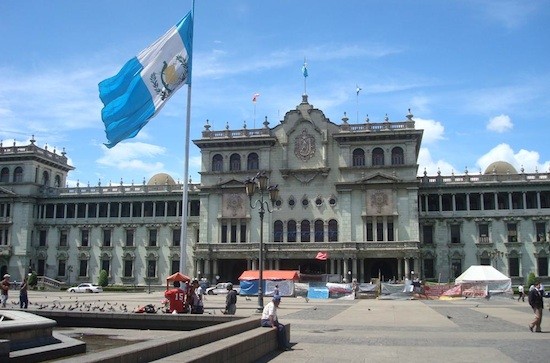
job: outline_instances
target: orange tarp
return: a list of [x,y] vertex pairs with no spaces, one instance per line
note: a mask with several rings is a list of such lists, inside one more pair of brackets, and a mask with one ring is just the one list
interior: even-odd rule
[[167,290],[169,287],[169,283],[172,282],[176,281],[185,282],[190,282],[190,278],[188,276],[184,275],[180,272],[177,272],[167,277]]
[[[299,280],[298,271],[290,270],[264,270],[262,276],[264,280],[295,280]],[[259,270],[248,270],[244,271],[238,279],[241,280],[259,280]]]

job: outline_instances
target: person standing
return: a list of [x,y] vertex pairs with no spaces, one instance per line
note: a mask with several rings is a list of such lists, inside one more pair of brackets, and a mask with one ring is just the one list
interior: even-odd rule
[[539,281],[536,281],[533,289],[529,291],[528,301],[533,310],[535,317],[533,321],[529,324],[529,328],[532,333],[534,330],[537,332],[541,332],[541,327],[543,308],[543,297],[542,293],[540,289],[541,285]]
[[278,284],[276,284],[274,288],[273,296],[280,296],[280,293]]
[[196,281],[196,279],[192,281],[191,286],[191,314],[203,314],[204,312],[204,308],[202,298],[202,290],[197,279]]
[[524,302],[526,300],[524,300],[525,298],[524,287],[523,285],[519,285],[518,288],[519,297],[518,298],[518,303],[520,299]]
[[286,331],[285,326],[278,321],[277,313],[277,309],[281,301],[281,297],[277,295],[272,297],[272,301],[265,306],[262,313],[261,322],[261,327],[268,327],[272,328],[277,329],[278,346],[280,350],[289,350],[291,349],[288,344],[286,336]]
[[237,291],[233,289],[233,285],[232,283],[228,283],[226,289],[227,287],[228,292],[226,298],[226,304],[225,309],[222,314],[225,314],[234,315],[236,313]]
[[6,273],[3,277],[3,279],[0,283],[0,300],[2,308],[6,308],[6,303],[8,299],[8,292],[10,287],[10,283],[9,278],[10,280],[10,275]]
[[20,293],[19,297],[20,303],[20,308],[23,309],[27,309],[28,307],[28,288],[27,277],[24,277],[23,281],[20,288]]
[[179,281],[174,281],[173,284],[174,288],[166,291],[164,295],[167,300],[168,298],[169,304],[169,312],[174,313],[186,313],[185,302],[185,290],[181,289]]

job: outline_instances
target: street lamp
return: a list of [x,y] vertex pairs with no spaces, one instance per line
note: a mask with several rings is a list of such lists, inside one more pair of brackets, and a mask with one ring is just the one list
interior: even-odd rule
[[[263,242],[263,221],[266,209],[269,213],[273,213],[264,197],[268,192],[272,207],[278,198],[279,190],[277,186],[268,186],[268,178],[265,172],[259,172],[254,178],[250,179],[250,178],[245,181],[246,194],[248,195],[251,209],[255,209],[259,207],[260,227],[259,263],[259,277],[258,300],[258,306],[257,311],[262,313],[263,307],[263,275],[264,265]],[[252,198],[256,192],[259,196],[258,198],[253,204]]]

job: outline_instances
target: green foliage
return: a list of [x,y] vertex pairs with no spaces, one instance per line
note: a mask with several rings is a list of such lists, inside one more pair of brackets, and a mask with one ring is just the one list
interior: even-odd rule
[[28,286],[29,286],[33,288],[37,286],[38,281],[36,272],[34,271],[33,271],[28,278],[28,282],[27,280]]
[[537,279],[536,275],[532,272],[530,273],[529,273],[527,281],[527,289],[532,285],[534,284]]
[[101,270],[99,276],[99,280],[98,285],[104,287],[106,287],[108,284],[108,274],[106,270]]

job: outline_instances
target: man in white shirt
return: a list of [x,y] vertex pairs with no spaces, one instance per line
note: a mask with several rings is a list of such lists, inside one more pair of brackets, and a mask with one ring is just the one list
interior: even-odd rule
[[261,322],[261,327],[268,327],[277,329],[277,334],[279,349],[282,350],[291,350],[286,337],[286,333],[285,326],[278,322],[277,313],[277,309],[281,301],[281,297],[277,295],[273,296],[272,301],[265,306],[262,313]]

